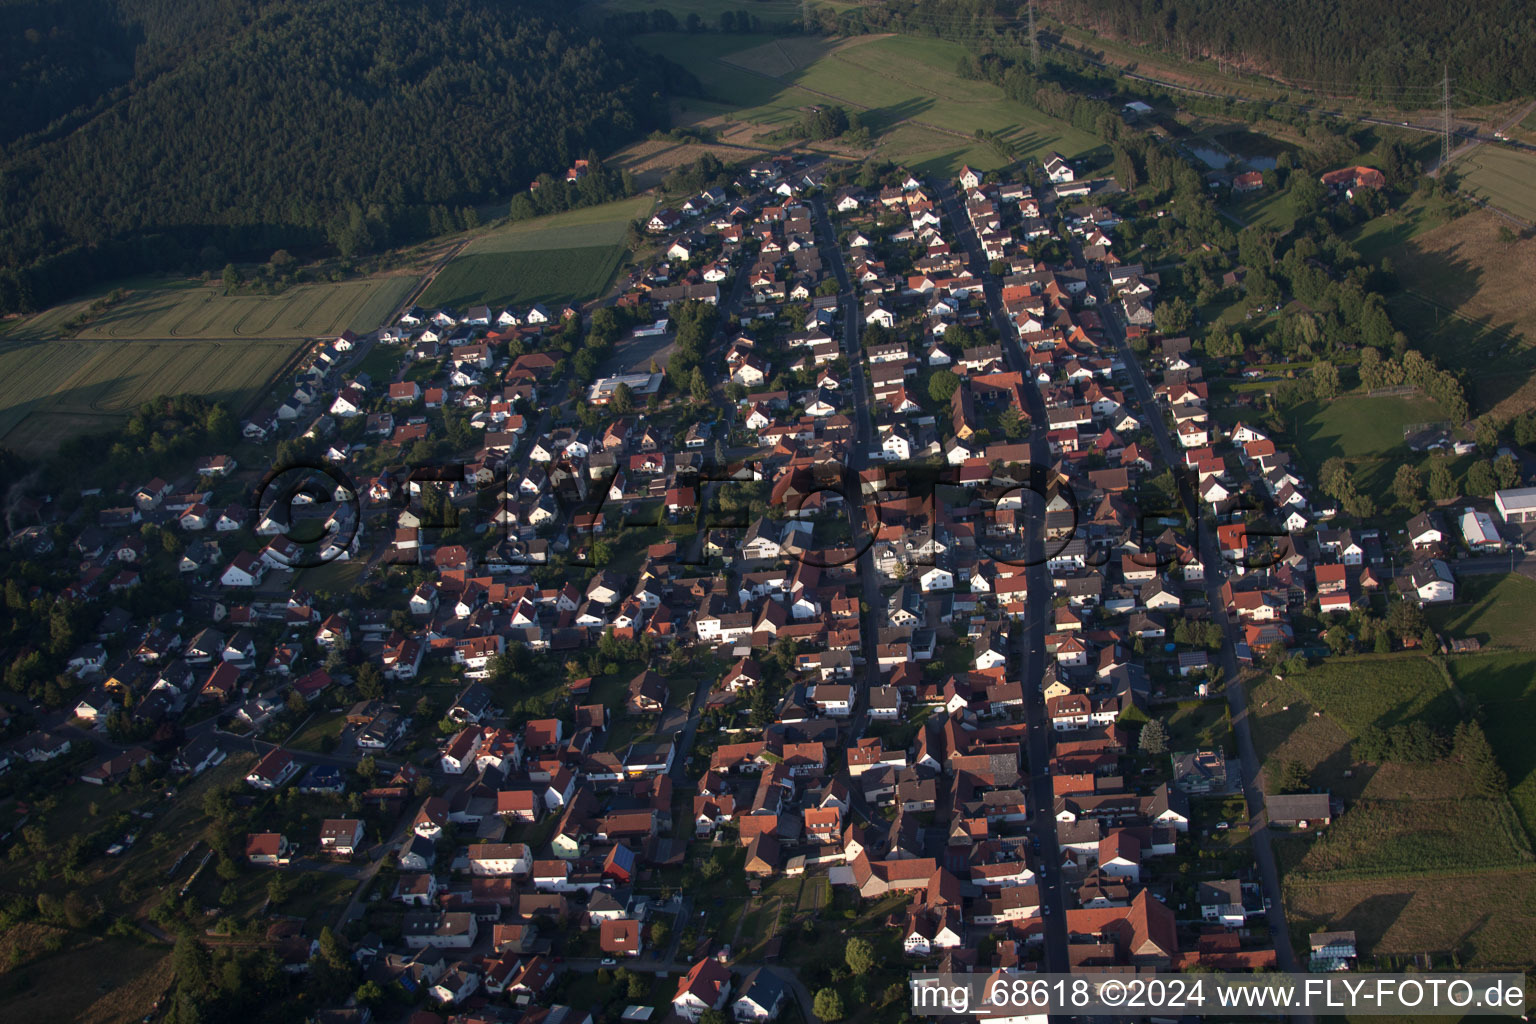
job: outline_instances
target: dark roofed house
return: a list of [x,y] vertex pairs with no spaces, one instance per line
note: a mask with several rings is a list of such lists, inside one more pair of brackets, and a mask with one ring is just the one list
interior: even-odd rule
[[639,714],[659,712],[665,707],[668,691],[665,679],[653,670],[647,669],[631,679],[628,690],[627,708],[630,714]]
[[1332,820],[1332,802],[1328,793],[1315,794],[1281,794],[1264,796],[1270,823],[1287,827],[1310,828],[1329,825]]

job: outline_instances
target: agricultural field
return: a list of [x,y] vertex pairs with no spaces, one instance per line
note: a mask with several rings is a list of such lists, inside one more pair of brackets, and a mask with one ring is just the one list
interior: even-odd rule
[[195,393],[212,400],[226,402],[237,411],[263,391],[304,342],[298,340],[178,341],[104,341],[60,340],[0,346],[0,444],[31,455],[52,450],[65,437],[109,428],[141,403],[162,394]]
[[403,274],[338,282],[297,285],[275,295],[243,294],[225,295],[222,285],[185,280],[135,293],[86,324],[75,337],[96,340],[158,339],[285,339],[331,337],[345,330],[366,331],[378,328],[407,296],[418,279]]
[[419,301],[425,307],[549,303],[590,300],[605,292],[625,253],[625,239],[630,221],[649,213],[654,201],[648,195],[507,225],[476,237],[439,273]]
[[1448,799],[1367,799],[1356,802],[1318,838],[1288,835],[1276,845],[1286,875],[1376,876],[1446,869],[1523,865],[1533,861],[1529,840],[1507,801],[1460,796]]
[[1008,160],[990,146],[978,145],[973,133],[979,128],[998,133],[1022,156],[1038,156],[1054,151],[1076,157],[1096,147],[1096,139],[1012,101],[991,83],[963,80],[953,71],[964,50],[961,45],[933,39],[895,36],[863,36],[840,41],[811,37],[710,37],[710,60],[700,59],[701,38],[677,33],[640,36],[639,45],[686,64],[699,76],[713,100],[736,107],[735,118],[768,125],[785,125],[797,120],[805,107],[831,101],[861,114],[875,136],[874,155],[935,173],[952,174],[967,161],[986,170],[1002,166]]
[[1490,143],[1479,146],[1454,164],[1460,188],[1527,222],[1536,221],[1536,155],[1499,144]]
[[1488,655],[1455,656],[1450,661],[1451,671],[1459,689],[1471,696],[1478,705],[1484,730],[1510,783],[1510,799],[1528,835],[1536,842],[1536,745],[1530,741],[1530,723],[1536,720],[1536,665],[1531,654],[1504,653]]
[[[1275,848],[1283,873],[1287,913],[1297,934],[1328,927],[1357,929],[1363,949],[1372,954],[1457,952],[1471,965],[1530,963],[1531,948],[1514,940],[1521,929],[1498,915],[1447,913],[1443,894],[1488,886],[1497,867],[1498,885],[1522,922],[1536,919],[1536,871],[1531,871],[1531,839],[1521,819],[1521,793],[1512,801],[1468,798],[1471,782],[1453,760],[1428,766],[1355,764],[1348,745],[1365,728],[1423,719],[1448,730],[1472,701],[1486,698],[1462,682],[1473,674],[1455,666],[1455,691],[1427,657],[1403,655],[1333,659],[1286,679],[1269,676],[1250,689],[1251,722],[1256,750],[1269,773],[1282,761],[1297,760],[1308,768],[1312,784],[1345,800],[1345,814],[1318,834],[1279,837]],[[1483,687],[1489,695],[1512,696],[1523,683],[1513,666],[1490,662]],[[1509,737],[1493,738],[1500,759],[1519,767],[1505,752]]]
[[[1532,282],[1536,280],[1536,239],[1526,238],[1511,242],[1499,241],[1499,228],[1507,223],[1490,212],[1475,211],[1448,222],[1435,223],[1432,210],[1413,214],[1388,229],[1386,237],[1397,243],[1390,252],[1405,292],[1392,298],[1390,309],[1416,346],[1452,369],[1468,373],[1474,413],[1489,412],[1504,419],[1536,406],[1536,305]],[[1379,247],[1373,237],[1366,242],[1373,251]]]
[[1457,952],[1467,967],[1492,968],[1498,966],[1528,967],[1533,961],[1532,934],[1536,934],[1536,868],[1500,868],[1496,872],[1450,871],[1405,876],[1332,881],[1316,878],[1284,883],[1287,916],[1295,935],[1326,928],[1355,930],[1362,949],[1375,954],[1419,954],[1428,950]]

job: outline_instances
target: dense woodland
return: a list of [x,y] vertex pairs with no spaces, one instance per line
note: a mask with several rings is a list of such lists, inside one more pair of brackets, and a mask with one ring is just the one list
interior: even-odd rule
[[1503,99],[1536,92],[1536,66],[1530,59],[1531,42],[1536,36],[1536,9],[1521,0],[1472,0],[1454,5],[1401,3],[1397,0],[1289,0],[1283,3],[1256,0],[1055,0],[1045,7],[1066,22],[1103,34],[1161,47],[1184,56],[1202,55],[1245,63],[1305,86],[1356,91],[1408,106],[1433,106],[1446,65],[1459,91]]
[[[1042,0],[1037,11],[1102,36],[1156,47],[1183,58],[1206,57],[1280,76],[1304,88],[1369,95],[1406,107],[1433,106],[1438,102],[1440,77],[1447,66],[1458,95],[1474,102],[1536,93],[1536,65],[1528,56],[1536,35],[1536,9],[1521,0],[1474,0],[1458,5],[1400,3],[1396,0],[1159,0]],[[1028,0],[888,0],[884,4],[816,9],[812,20],[822,28],[837,26],[850,30],[920,32],[987,45],[998,39],[1016,43],[1025,37]]]
[[[230,258],[263,258],[277,248],[362,252],[429,234],[431,210],[510,198],[543,172],[559,172],[591,150],[607,151],[661,122],[667,65],[614,41],[595,38],[541,0],[490,3],[455,0],[220,0],[205,5],[159,0],[42,0],[0,6],[8,26],[4,56],[11,68],[55,68],[47,99],[26,116],[15,110],[33,98],[25,73],[7,79],[6,148],[0,152],[0,200],[9,215],[0,225],[0,311],[39,308],[103,279],[143,270],[219,268]],[[18,139],[45,117],[53,126]],[[123,82],[122,60],[136,62]],[[56,14],[58,33],[45,27]]]

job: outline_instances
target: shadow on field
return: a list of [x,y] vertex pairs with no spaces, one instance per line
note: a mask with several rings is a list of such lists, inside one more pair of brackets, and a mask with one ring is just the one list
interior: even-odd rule
[[1415,894],[1410,893],[1388,893],[1369,897],[1357,904],[1333,925],[1334,930],[1352,930],[1356,932],[1359,946],[1369,949],[1375,947],[1400,916]]
[[888,106],[870,108],[861,115],[866,125],[870,126],[872,131],[883,131],[906,120],[917,117],[934,107],[934,100],[927,98],[913,98]]

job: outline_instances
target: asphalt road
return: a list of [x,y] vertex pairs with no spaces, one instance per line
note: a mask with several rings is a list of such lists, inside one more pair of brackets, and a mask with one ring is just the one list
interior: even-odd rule
[[[1026,754],[1027,798],[1033,832],[1041,844],[1036,866],[1040,899],[1044,910],[1044,970],[1065,973],[1068,969],[1064,887],[1060,869],[1060,854],[1053,815],[1054,795],[1048,768],[1050,753],[1049,727],[1045,717],[1042,690],[1045,661],[1044,639],[1053,585],[1047,573],[1043,534],[1043,515],[1024,516],[1028,616],[1015,633],[1015,643],[1021,647],[1020,676],[1025,696],[1028,729]],[[946,182],[940,190],[940,199],[951,230],[966,253],[968,269],[982,280],[988,311],[1012,370],[1021,372],[1026,383],[1023,393],[1031,429],[1029,440],[1031,463],[1042,468],[1052,465],[1043,425],[1047,420],[1042,396],[1028,369],[1028,362],[1014,325],[1008,320],[1001,299],[1001,282],[989,272],[985,255],[952,184]]]
[[[1239,681],[1234,645],[1242,639],[1237,622],[1226,615],[1218,593],[1227,576],[1227,564],[1219,552],[1214,528],[1199,529],[1201,558],[1206,570],[1204,583],[1212,619],[1225,630],[1222,663],[1233,728],[1237,740],[1243,776],[1243,790],[1250,812],[1251,843],[1267,907],[1267,917],[1281,971],[1294,971],[1298,968],[1284,914],[1284,901],[1268,828],[1259,762],[1252,740],[1244,687]],[[1123,327],[1109,302],[1107,273],[1090,271],[1090,281],[1106,331],[1114,341],[1125,364],[1142,418],[1152,429],[1165,464],[1181,468],[1182,460],[1172,441],[1162,411],[1157,406],[1138,359],[1126,343]],[[1181,500],[1195,522],[1201,522],[1200,510],[1185,474],[1176,469]],[[1074,258],[1081,260],[1080,243],[1073,241]]]

